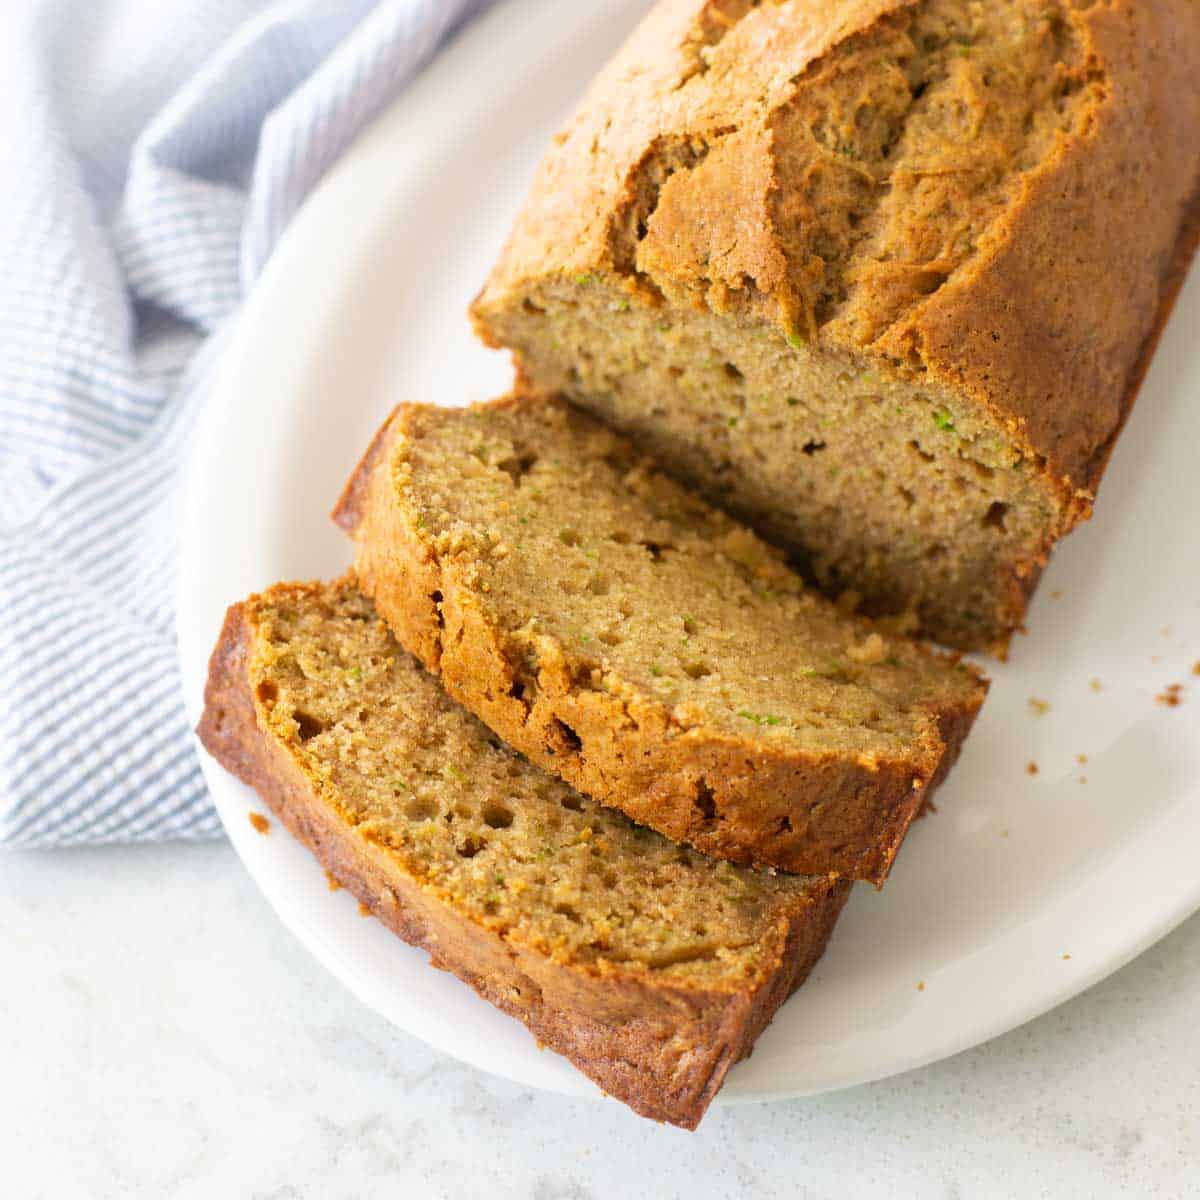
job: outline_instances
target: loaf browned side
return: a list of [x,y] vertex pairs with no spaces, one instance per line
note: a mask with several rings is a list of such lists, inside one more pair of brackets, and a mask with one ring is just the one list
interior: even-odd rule
[[806,899],[782,913],[762,949],[770,969],[738,990],[723,991],[653,982],[606,963],[603,970],[559,961],[513,938],[502,937],[442,903],[401,870],[384,845],[359,832],[322,801],[313,782],[290,753],[258,721],[248,673],[247,654],[254,635],[245,605],[231,607],[212,658],[199,737],[215,758],[257,792],[292,833],[308,847],[329,872],[403,940],[428,952],[433,965],[459,976],[489,1002],[525,1023],[538,1039],[568,1059],[609,1094],[645,1117],[695,1129],[732,1065],[746,1055],[781,1003],[801,984],[822,953],[850,887],[835,880],[813,881]]
[[[915,99],[894,143],[910,155],[899,179],[886,159],[866,211],[844,212],[838,203],[789,225],[787,199],[808,185],[789,168],[789,107],[880,34],[935,9],[963,17],[992,7],[947,0],[792,0],[769,6],[734,0],[662,0],[599,77],[547,156],[500,260],[473,308],[478,330],[492,344],[510,346],[531,386],[559,391],[648,442],[663,462],[809,562],[823,586],[854,588],[880,612],[914,608],[925,632],[961,648],[1002,648],[1021,617],[1055,541],[1089,516],[1099,483],[1194,248],[1200,184],[1200,7],[1191,0],[1123,0],[994,6],[1040,18],[1058,54],[1059,83],[1030,117],[1031,141],[1016,148],[989,204],[932,210],[929,222],[948,221],[948,235],[871,250],[869,236],[844,260],[811,239],[824,217],[869,229],[888,199],[921,175],[970,177],[981,137],[964,136],[947,160],[926,165],[902,139]],[[886,536],[822,567],[824,523],[807,513],[789,514],[785,479],[756,490],[754,452],[771,454],[770,435],[750,445],[752,420],[736,419],[701,453],[644,398],[619,399],[648,357],[640,344],[632,366],[599,347],[580,380],[550,351],[525,314],[569,308],[590,291],[611,297],[612,323],[643,307],[665,319],[722,321],[730,333],[719,354],[759,389],[754,357],[764,344],[857,375],[865,372],[930,396],[933,413],[969,410],[980,446],[989,430],[1005,445],[1003,455],[977,459],[986,471],[1022,469],[1023,498],[983,495],[974,529],[999,502],[992,528],[1024,522],[994,557],[963,562],[958,612],[915,584],[920,555],[866,571],[864,561],[891,553]],[[847,144],[821,151],[848,173],[870,174]],[[927,445],[919,424],[909,443],[953,464],[955,447]],[[947,69],[967,71],[978,48],[964,37]],[[820,478],[813,486],[835,513],[840,495]],[[794,456],[798,480],[822,460]],[[1038,141],[1036,127],[1062,119],[1062,130]],[[959,504],[977,494],[969,469]],[[949,572],[956,549],[928,568]],[[876,113],[868,100],[860,111],[864,128]]]
[[[912,820],[954,762],[983,700],[987,685],[969,671],[928,704],[937,725],[903,756],[864,762],[845,752],[814,753],[698,724],[683,730],[671,708],[652,696],[620,696],[575,683],[580,664],[566,645],[543,657],[533,685],[528,687],[510,631],[496,626],[489,616],[470,562],[438,554],[430,537],[398,497],[392,473],[393,455],[421,406],[401,406],[361,462],[333,515],[356,542],[356,568],[361,584],[402,644],[442,679],[448,693],[529,758],[587,794],[672,838],[718,858],[807,874],[830,873],[883,885]],[[522,408],[544,402],[520,396],[486,407]]]

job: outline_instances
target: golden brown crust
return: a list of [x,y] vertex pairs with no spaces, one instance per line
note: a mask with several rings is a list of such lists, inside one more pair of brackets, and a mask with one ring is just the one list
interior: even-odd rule
[[[1188,204],[1166,268],[1160,282],[1157,306],[1152,323],[1141,343],[1119,399],[1116,418],[1107,435],[1090,448],[1090,457],[1077,463],[1077,487],[1066,504],[1070,522],[1090,519],[1094,499],[1119,437],[1132,411],[1159,342],[1200,244],[1200,187],[1199,183]],[[1008,596],[1003,602],[1003,608],[1019,617],[1023,615],[1039,583],[1056,538],[1049,534],[1038,557],[1018,563],[1008,582]],[[981,648],[1003,660],[1007,659],[1012,631],[1007,636]]]
[[[440,570],[419,539],[402,519],[398,510],[382,501],[389,477],[387,463],[398,432],[390,419],[379,429],[345,487],[332,513],[333,520],[347,533],[356,538],[368,520],[379,545],[392,547],[396,560],[405,562],[405,570],[389,572],[385,583],[387,610],[375,600],[401,644],[435,672],[440,654],[442,618],[438,607],[442,601]],[[365,591],[375,599],[374,593],[359,573]]]
[[[334,517],[355,537],[358,580],[399,641],[442,679],[447,692],[538,765],[677,842],[686,842],[715,857],[806,874],[834,874],[882,885],[919,806],[945,776],[945,762],[955,759],[987,691],[982,682],[963,699],[933,711],[940,733],[915,746],[907,758],[864,763],[851,754],[806,752],[787,745],[740,737],[703,725],[682,730],[666,704],[631,700],[578,684],[568,655],[542,657],[536,688],[524,689],[505,630],[494,627],[468,568],[456,559],[442,560],[396,497],[390,457],[402,445],[408,421],[421,406],[400,406],[355,475]],[[522,404],[518,397],[498,403]]]
[[1153,335],[1197,178],[1196,140],[1200,129],[1200,100],[1194,80],[1200,57],[1200,8],[1184,3],[1096,5],[1078,17],[1089,38],[1089,58],[1106,77],[1108,100],[1094,118],[1089,136],[1069,139],[1028,180],[1019,201],[990,233],[992,248],[972,271],[946,285],[883,344],[884,352],[911,345],[934,374],[984,400],[1000,422],[1046,462],[1046,473],[1080,496],[1074,517],[1086,515],[1102,470],[1098,449],[1110,444],[1127,410],[1141,348]]
[[1087,467],[1088,486],[1094,495],[1124,426],[1130,415],[1158,345],[1200,245],[1200,181],[1190,200],[1160,288],[1160,300],[1153,324],[1141,346],[1137,359],[1132,367],[1121,403],[1119,419],[1107,439],[1096,448]]
[[780,1004],[803,981],[822,952],[848,892],[849,885],[831,880],[826,888],[815,885],[809,903],[781,921],[765,954],[773,964],[758,984],[730,994],[652,982],[612,970],[597,972],[561,963],[482,926],[433,897],[394,864],[386,848],[364,836],[323,803],[307,776],[287,750],[259,725],[248,672],[248,654],[254,631],[246,604],[230,608],[212,658],[199,737],[220,763],[256,790],[272,810],[328,871],[403,940],[428,952],[434,966],[451,971],[497,1007],[524,1022],[538,1039],[570,1060],[602,1088],[643,1116],[694,1129],[734,1062],[745,1056]]
[[[475,308],[478,314],[492,296],[545,274],[614,269],[613,220],[619,210],[632,203],[639,170],[673,145],[716,138],[725,142],[721,153],[737,161],[737,168],[720,171],[723,191],[704,195],[706,223],[727,221],[751,242],[738,244],[738,272],[747,269],[763,292],[783,277],[783,257],[767,231],[736,219],[764,208],[771,164],[763,157],[766,117],[789,97],[795,80],[821,55],[914,0],[843,0],[835,5],[817,0],[760,6],[753,21],[738,22],[752,7],[741,0],[663,0],[655,6],[589,88],[580,105],[540,167],[525,206]],[[681,255],[671,267],[685,274],[696,268]],[[702,77],[705,85],[700,96],[685,87]],[[702,58],[720,44],[722,54],[709,64]],[[486,322],[479,323],[481,336],[488,338]]]

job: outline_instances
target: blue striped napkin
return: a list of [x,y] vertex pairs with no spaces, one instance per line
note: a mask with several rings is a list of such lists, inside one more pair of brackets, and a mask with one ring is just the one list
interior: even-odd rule
[[304,197],[355,134],[459,25],[491,0],[106,0],[79,4],[44,0],[9,13],[0,47],[0,140],[6,159],[0,198],[0,718],[0,845],[37,846],[215,836],[220,830],[187,735],[176,655],[173,606],[177,489],[187,444],[230,319]]

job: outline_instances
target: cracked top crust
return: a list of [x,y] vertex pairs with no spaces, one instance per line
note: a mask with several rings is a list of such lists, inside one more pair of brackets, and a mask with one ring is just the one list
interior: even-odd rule
[[539,170],[530,198],[474,311],[486,336],[488,310],[528,284],[554,276],[616,280],[645,304],[693,305],[782,326],[789,338],[837,355],[868,360],[965,392],[991,413],[1025,454],[1046,459],[1048,476],[1083,515],[1127,408],[1128,383],[1154,319],[1162,285],[1198,175],[1200,8],[1192,0],[971,2],[662,0],[596,81]]

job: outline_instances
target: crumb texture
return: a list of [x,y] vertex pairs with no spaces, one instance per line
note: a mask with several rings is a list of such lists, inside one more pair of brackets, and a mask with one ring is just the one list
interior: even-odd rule
[[541,657],[568,653],[580,685],[616,694],[629,690],[670,707],[682,728],[703,724],[739,737],[877,757],[904,756],[932,727],[933,703],[947,691],[968,694],[975,680],[909,642],[847,616],[809,590],[776,550],[662,473],[625,440],[559,404],[535,402],[464,410],[411,410],[404,419],[406,439],[391,464],[399,496],[441,563],[461,562],[496,627],[509,631],[522,683],[537,688]]
[[531,765],[447,697],[437,682],[398,646],[368,600],[347,582],[323,591],[276,591],[258,601],[252,614],[257,635],[249,665],[259,719],[300,764],[331,808],[363,838],[386,849],[397,870],[470,919],[566,963],[620,964],[679,981],[732,989],[757,980],[769,962],[779,919],[798,913],[824,883],[715,863],[609,811]]
[[389,426],[390,450],[365,467],[373,482],[351,490],[369,496],[355,526],[360,577],[401,640],[443,677],[449,690],[515,746],[580,789],[677,839],[733,860],[881,879],[921,796],[953,756],[984,694],[979,678],[965,666],[935,655],[887,628],[850,616],[808,589],[775,549],[662,473],[626,440],[561,402],[518,397],[472,409],[402,408]]

